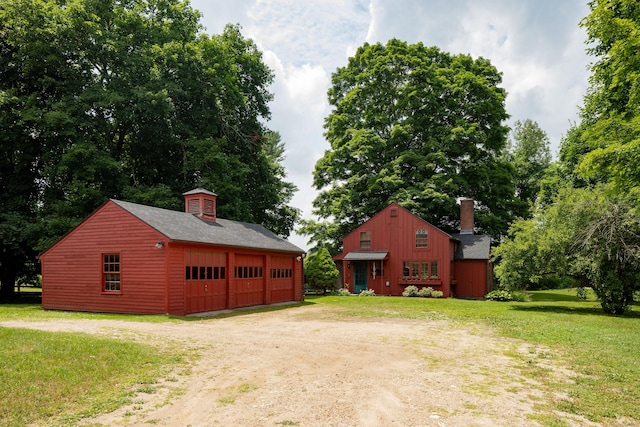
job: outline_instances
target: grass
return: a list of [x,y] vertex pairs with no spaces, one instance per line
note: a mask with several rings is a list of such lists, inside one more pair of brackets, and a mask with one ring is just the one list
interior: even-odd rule
[[55,333],[31,330],[0,327],[0,425],[14,427],[46,422],[50,426],[71,426],[83,418],[111,411],[130,402],[136,390],[150,390],[158,377],[164,374],[167,367],[183,363],[184,359],[148,345],[105,338],[98,338],[78,333]]
[[[333,296],[307,297],[308,301],[339,307],[339,316],[408,318],[429,320],[446,319],[462,325],[487,325],[502,335],[549,347],[551,351],[549,357],[559,357],[555,362],[573,370],[577,375],[572,382],[559,382],[551,376],[542,375],[541,368],[534,364],[527,368],[529,375],[543,382],[550,393],[560,393],[566,396],[551,403],[551,409],[582,416],[594,422],[613,423],[616,418],[626,418],[634,424],[640,423],[640,336],[640,307],[634,305],[625,316],[606,316],[592,294],[586,301],[578,300],[574,290],[535,291],[529,293],[527,302],[505,302],[389,297],[364,298]],[[556,416],[545,414],[539,421],[546,425],[566,425]]]
[[[574,414],[605,424],[615,424],[617,418],[625,418],[626,425],[640,424],[640,307],[634,305],[625,316],[606,316],[592,295],[585,301],[578,300],[574,290],[530,291],[527,302],[504,302],[392,297],[370,297],[308,296],[305,303],[292,305],[321,304],[335,307],[335,316],[346,319],[350,317],[380,317],[428,320],[446,319],[461,326],[490,327],[497,333],[551,349],[524,356],[529,359],[546,358],[577,373],[572,382],[559,381],[550,375],[545,375],[541,366],[523,359],[524,372],[542,383],[550,395],[560,394],[566,396],[549,403],[541,402],[536,420],[546,426],[566,426],[565,418],[555,411]],[[47,425],[71,426],[84,417],[107,412],[130,402],[135,391],[154,392],[155,380],[166,372],[166,368],[183,362],[188,350],[180,348],[173,357],[169,352],[142,344],[72,333],[52,333],[0,327],[0,425],[15,427],[46,421]],[[152,322],[198,321],[202,318],[176,318],[168,316],[145,316],[47,311],[36,304],[0,304],[0,320],[111,319]],[[249,313],[286,309],[293,306],[273,306],[250,310],[235,311],[219,317],[239,316]],[[251,391],[254,386],[244,385],[236,393]],[[282,425],[298,425],[286,419]]]

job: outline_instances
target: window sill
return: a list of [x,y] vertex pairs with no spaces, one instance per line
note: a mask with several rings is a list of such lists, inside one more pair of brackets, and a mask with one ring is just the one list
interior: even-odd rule
[[104,291],[103,289],[102,294],[103,295],[122,295],[122,291]]

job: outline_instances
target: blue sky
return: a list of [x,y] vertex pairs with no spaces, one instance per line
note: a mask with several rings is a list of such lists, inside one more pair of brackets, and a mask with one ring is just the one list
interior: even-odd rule
[[[556,154],[560,140],[577,116],[588,82],[590,58],[585,53],[586,33],[578,24],[589,12],[586,0],[233,0],[191,0],[192,6],[204,14],[201,21],[210,35],[220,33],[226,23],[241,24],[244,37],[252,39],[263,53],[263,60],[275,73],[269,128],[279,132],[286,147],[287,180],[296,183],[299,189],[291,204],[302,210],[304,218],[311,218],[311,203],[317,192],[311,187],[314,164],[329,147],[323,136],[323,121],[330,111],[326,97],[332,73],[339,67],[345,66],[349,57],[364,43],[385,42],[391,38],[397,38],[411,43],[420,42],[454,54],[463,53],[486,58],[503,73],[503,86],[507,92],[506,110],[511,117],[510,121],[530,119],[536,121],[550,138],[552,153]],[[294,235],[289,240],[303,248],[307,247],[305,237]]]

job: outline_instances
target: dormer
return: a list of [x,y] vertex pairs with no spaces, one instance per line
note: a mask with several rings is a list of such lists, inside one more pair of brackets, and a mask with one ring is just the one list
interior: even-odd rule
[[190,213],[207,222],[216,222],[216,204],[217,196],[215,193],[199,188],[183,193],[185,204],[185,212]]

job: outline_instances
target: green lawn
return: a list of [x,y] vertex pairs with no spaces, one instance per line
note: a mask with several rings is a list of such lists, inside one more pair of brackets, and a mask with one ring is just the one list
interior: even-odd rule
[[[554,414],[554,410],[573,413],[604,424],[613,424],[615,418],[626,417],[626,425],[640,425],[640,307],[635,306],[624,316],[606,316],[595,299],[579,301],[574,290],[530,292],[530,302],[504,302],[393,297],[319,296],[307,297],[305,304],[320,304],[335,307],[334,315],[347,319],[351,317],[378,317],[424,319],[446,319],[460,326],[476,328],[489,327],[498,333],[550,348],[546,356],[557,358],[557,364],[570,368],[577,374],[570,384],[553,380],[535,360],[539,355],[531,355],[531,361],[523,359],[523,373],[541,382],[549,393],[557,392],[568,396],[549,403],[540,402],[538,421],[548,426],[565,426],[563,418]],[[135,388],[148,388],[171,367],[184,362],[189,356],[186,349],[158,349],[142,344],[69,333],[52,333],[0,327],[0,426],[21,426],[47,419],[47,425],[74,425],[77,420],[95,413],[102,413],[126,403]],[[201,320],[196,318],[172,318],[168,316],[137,316],[46,311],[36,304],[0,304],[0,320],[93,319],[117,319],[153,322],[176,322]],[[280,306],[237,312],[228,315],[242,315],[249,312],[288,308]]]
[[77,333],[55,333],[22,329],[0,327],[0,419],[0,425],[9,427],[22,426],[45,421],[48,426],[72,426],[81,418],[110,411],[130,402],[136,390],[152,390],[157,379],[165,373],[167,367],[183,363],[183,357],[151,346],[113,339],[99,338]]
[[[309,297],[309,301],[339,307],[341,316],[380,317],[426,319],[448,319],[461,325],[487,325],[502,335],[549,347],[558,363],[571,369],[577,374],[572,385],[554,382],[553,377],[544,375],[536,364],[532,363],[525,373],[544,383],[549,391],[565,393],[568,398],[555,401],[555,409],[583,416],[594,422],[612,423],[615,418],[626,417],[630,423],[623,425],[640,425],[640,307],[634,305],[625,316],[610,316],[603,313],[598,302],[592,297],[586,301],[581,301],[576,297],[574,289],[530,292],[530,302],[504,302],[392,297],[327,296]],[[547,415],[539,419],[546,425],[561,426],[565,425],[560,417]]]

